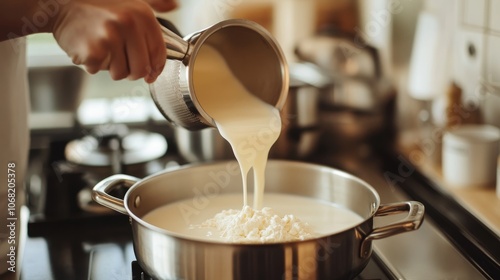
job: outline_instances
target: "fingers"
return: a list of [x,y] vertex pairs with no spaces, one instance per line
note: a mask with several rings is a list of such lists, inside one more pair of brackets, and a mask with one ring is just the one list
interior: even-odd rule
[[128,77],[130,72],[129,68],[125,54],[125,50],[121,50],[114,53],[113,54],[108,69],[102,69],[105,70],[109,70],[110,75],[113,80],[120,80],[124,79]]
[[129,26],[128,30],[129,34],[125,38],[126,43],[125,46],[126,56],[126,60],[128,63],[129,71],[129,75],[126,77],[130,80],[134,80],[146,77],[149,73],[149,69],[151,69],[148,51],[144,34],[148,31],[142,30],[138,30],[138,26]]
[[146,77],[148,76],[151,68],[149,61],[149,57],[147,51],[146,44],[144,40],[130,40],[126,45],[126,49],[127,59],[130,71],[127,77],[130,80],[134,80]]
[[128,77],[130,73],[128,65],[124,42],[113,32],[108,32],[106,36],[95,41],[91,41],[87,42],[87,45],[81,47],[72,57],[75,64],[79,65],[83,65],[88,73],[94,74],[102,70],[109,70],[111,77],[115,80],[123,79]]
[[72,60],[74,64],[79,65],[83,65],[89,74],[94,74],[101,70],[108,70],[111,59],[110,53],[106,50],[108,49],[106,40],[101,40],[96,42],[88,42],[87,45],[81,45],[80,47],[73,51]]
[[147,5],[142,4],[142,7],[136,7],[133,13],[125,12],[117,16],[115,22],[109,26],[106,39],[109,39],[110,45],[109,51],[111,59],[108,65],[105,60],[100,63],[101,70],[109,70],[112,78],[116,80],[126,78],[130,80],[135,80],[144,78],[147,83],[154,82],[163,69],[166,59],[166,50],[160,28],[152,11]]
[[142,15],[136,15],[140,19],[135,21],[133,26],[128,26],[126,46],[127,59],[130,72],[127,78],[133,80],[141,78],[144,78],[146,82],[150,83],[154,82],[162,70],[166,60],[166,50],[160,28],[151,9],[148,7]]
[[149,4],[155,11],[160,12],[165,12],[170,11],[176,8],[177,6],[177,1],[173,0],[145,0],[145,2]]
[[166,52],[165,42],[164,42],[159,25],[155,22],[152,27],[154,32],[146,32],[146,42],[148,50],[149,58],[149,63],[151,67],[145,82],[151,83],[154,82],[161,73],[165,65],[167,53]]
[[[98,6],[94,7],[88,5],[82,6],[78,12],[64,18],[60,27],[55,35],[58,42],[73,60],[75,64],[84,66],[89,73],[93,74],[103,70],[108,70],[113,79],[118,80],[126,78],[132,80],[143,78],[149,83],[153,82],[161,72],[166,62],[166,50],[161,31],[151,7],[144,1],[129,1],[119,5]],[[91,18],[86,25],[81,25],[81,20]]]

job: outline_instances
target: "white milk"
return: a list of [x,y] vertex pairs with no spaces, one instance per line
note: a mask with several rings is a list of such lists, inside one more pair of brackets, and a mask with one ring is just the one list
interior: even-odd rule
[[[237,237],[229,239],[221,236],[223,232],[213,227],[205,227],[201,225],[222,211],[229,209],[241,209],[241,198],[240,194],[223,194],[212,198],[211,205],[196,215],[191,215],[187,221],[182,213],[183,209],[183,205],[188,205],[193,201],[190,199],[180,201],[160,207],[154,210],[142,217],[143,220],[153,225],[179,235],[198,240],[224,242],[249,243],[262,243],[257,240],[247,240]],[[333,203],[323,202],[316,199],[293,195],[272,193],[266,193],[265,200],[263,206],[272,208],[277,215],[283,216],[293,213],[296,218],[307,222],[309,229],[314,233],[303,239],[319,237],[333,234],[355,226],[363,221],[363,218],[350,210],[341,207]],[[280,242],[281,240],[271,240],[267,239],[267,243],[272,242]]]
[[253,168],[255,186],[254,187],[254,200],[253,207],[259,210],[262,206],[264,187],[264,171],[266,166],[268,154],[271,147],[277,139],[281,130],[281,122],[279,111],[272,106],[262,101],[247,91],[233,75],[220,54],[208,45],[201,48],[196,58],[193,76],[193,82],[199,103],[207,113],[215,120],[220,133],[231,145],[236,158],[239,163],[243,179],[243,185],[244,205],[248,205],[247,194],[247,175],[250,169]]
[[[223,195],[213,198],[209,207],[189,221],[184,221],[181,209],[183,202],[167,205],[148,214],[143,219],[159,227],[194,238],[241,243],[263,243],[302,240],[316,236],[328,234],[354,225],[362,220],[359,216],[329,204],[320,203],[313,199],[273,194],[266,194],[266,201],[263,200],[266,165],[269,151],[279,136],[281,129],[281,119],[277,109],[254,96],[235,78],[221,55],[211,47],[205,45],[198,53],[194,66],[193,78],[194,90],[199,103],[214,120],[221,135],[230,143],[241,170],[243,180],[243,210],[240,200],[233,195]],[[247,189],[247,174],[253,168],[254,184],[253,209],[248,206]],[[267,204],[270,208],[261,208]]]

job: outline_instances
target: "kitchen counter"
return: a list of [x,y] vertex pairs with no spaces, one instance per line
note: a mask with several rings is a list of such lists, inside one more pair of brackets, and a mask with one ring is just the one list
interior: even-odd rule
[[451,185],[445,181],[442,175],[440,156],[440,143],[436,143],[434,152],[425,152],[420,145],[408,139],[415,139],[413,132],[406,137],[402,136],[397,149],[409,159],[412,159],[412,163],[426,176],[440,187],[440,190],[450,196],[486,225],[500,237],[500,199],[496,195],[496,185],[485,186],[480,188],[474,187],[469,188],[465,187],[458,187]]
[[[374,187],[380,195],[382,203],[387,203],[412,200],[422,201],[426,208],[425,220],[419,230],[402,234],[385,239],[375,240],[373,244],[374,250],[380,258],[388,267],[395,279],[489,279],[489,276],[482,274],[466,255],[461,252],[439,225],[440,220],[435,220],[430,202],[424,200],[419,197],[411,196],[405,191],[407,187],[414,189],[421,188],[422,184],[419,179],[420,175],[401,154],[393,151],[389,154],[379,155],[373,158],[366,156],[364,152],[357,157],[352,157],[356,152],[345,150],[344,154],[336,157],[334,165],[364,180]],[[400,219],[402,217],[382,217],[375,220],[375,226]],[[318,162],[322,163],[332,163],[330,156],[323,156]],[[497,269],[496,274],[500,273]]]

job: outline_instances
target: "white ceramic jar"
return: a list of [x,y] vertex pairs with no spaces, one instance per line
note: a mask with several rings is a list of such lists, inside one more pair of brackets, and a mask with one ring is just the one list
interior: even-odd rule
[[445,132],[443,139],[442,164],[444,179],[453,186],[464,187],[489,186],[494,186],[496,179],[497,159],[499,154],[500,136],[500,129],[494,126],[488,125],[464,125],[457,128]]

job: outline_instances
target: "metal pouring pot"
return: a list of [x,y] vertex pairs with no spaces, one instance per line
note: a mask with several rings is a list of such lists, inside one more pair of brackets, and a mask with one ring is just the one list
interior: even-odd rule
[[237,80],[251,93],[280,110],[284,104],[287,96],[289,79],[288,69],[285,57],[280,47],[267,30],[252,21],[240,19],[232,19],[220,22],[203,30],[181,38],[173,29],[172,25],[164,20],[159,20],[163,31],[167,49],[167,62],[162,72],[154,83],[150,84],[150,91],[155,104],[166,119],[173,124],[192,130],[215,126],[215,122],[210,115],[206,113],[197,98],[193,83],[193,72],[197,62],[197,56],[201,48],[205,46],[213,47],[222,55]]
[[[129,216],[133,235],[134,249],[137,260],[146,273],[155,279],[238,280],[315,279],[351,279],[357,276],[368,263],[372,252],[372,241],[378,239],[418,229],[424,219],[424,207],[421,203],[413,201],[398,202],[390,204],[381,204],[379,196],[375,189],[365,182],[347,173],[329,167],[301,162],[269,160],[266,170],[266,193],[282,193],[314,198],[320,203],[332,203],[355,213],[363,219],[334,233],[303,241],[259,244],[246,244],[203,241],[161,228],[144,221],[143,217],[151,211],[168,204],[182,200],[199,212],[210,206],[211,198],[220,194],[242,192],[241,177],[237,161],[228,161],[209,164],[188,165],[174,170],[166,170],[151,176],[141,179],[125,175],[114,175],[98,183],[93,190],[93,198],[102,205]],[[379,227],[374,227],[373,221],[376,216],[385,216],[406,213],[402,220],[394,222],[387,222]],[[118,187],[128,188],[123,200],[111,195],[110,191]]]

